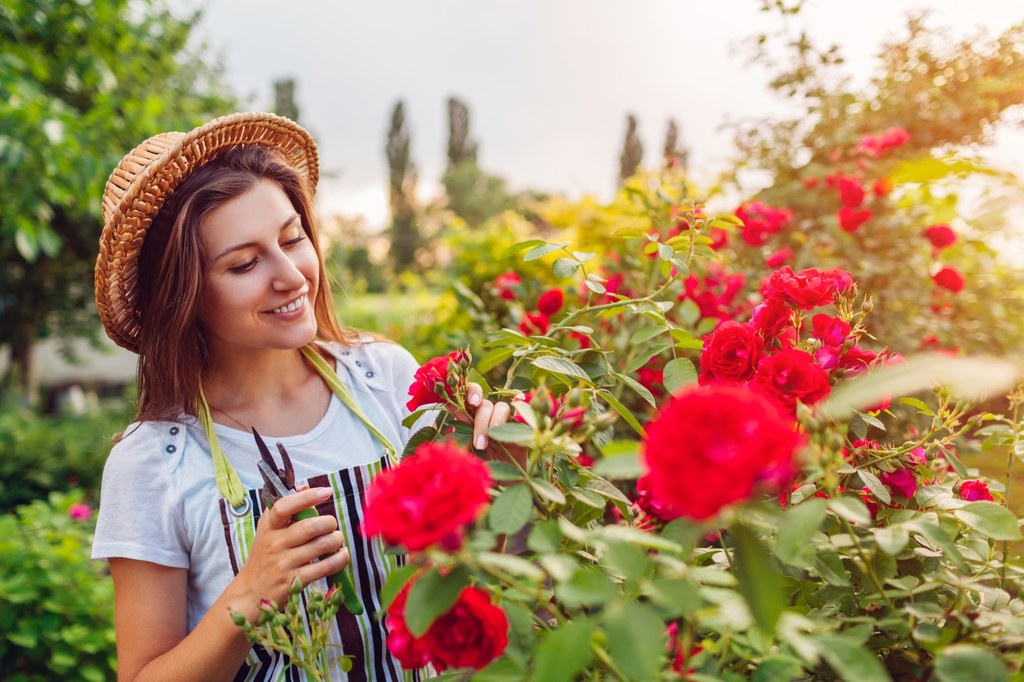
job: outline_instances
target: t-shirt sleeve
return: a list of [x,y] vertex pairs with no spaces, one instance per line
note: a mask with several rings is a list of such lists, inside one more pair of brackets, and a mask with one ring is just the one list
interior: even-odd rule
[[382,368],[386,365],[388,370],[385,375],[390,380],[389,393],[393,408],[397,417],[397,427],[405,445],[414,433],[425,427],[433,425],[438,410],[428,410],[423,414],[409,427],[402,426],[401,422],[412,413],[406,405],[409,399],[409,389],[413,382],[415,373],[420,366],[409,351],[397,344],[376,342],[372,345],[378,357],[378,362]]
[[183,521],[183,514],[171,473],[182,454],[185,428],[160,429],[154,423],[143,423],[130,426],[124,438],[112,449],[104,468],[96,530],[92,551],[93,559],[126,558],[147,561],[175,568],[189,568],[189,544]]

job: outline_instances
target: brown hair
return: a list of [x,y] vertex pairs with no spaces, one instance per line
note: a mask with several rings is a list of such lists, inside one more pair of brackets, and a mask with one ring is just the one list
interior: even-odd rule
[[250,190],[263,178],[273,180],[281,186],[300,218],[304,230],[318,254],[320,283],[314,303],[318,339],[350,345],[358,339],[358,335],[341,327],[336,317],[314,220],[311,195],[301,177],[274,151],[258,145],[240,145],[230,149],[192,173],[177,189],[156,217],[143,245],[139,263],[138,302],[135,313],[139,322],[138,420],[175,420],[183,413],[195,414],[202,374],[209,360],[204,331],[199,314],[206,272],[206,255],[199,229],[210,212]]

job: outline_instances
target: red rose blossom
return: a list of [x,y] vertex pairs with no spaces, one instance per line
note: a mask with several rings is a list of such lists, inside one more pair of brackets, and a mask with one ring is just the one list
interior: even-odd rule
[[965,279],[961,273],[956,269],[950,266],[945,266],[931,276],[936,285],[955,293],[959,293],[964,289],[965,283]]
[[[408,394],[410,398],[406,405],[410,411],[414,411],[425,405],[443,402],[445,394],[448,398],[454,398],[456,391],[464,387],[465,379],[459,370],[467,368],[470,360],[468,356],[463,350],[458,350],[445,355],[435,357],[415,371],[413,384],[409,387]],[[458,381],[455,387],[448,384],[449,373],[458,377]]]
[[858,142],[857,147],[858,151],[872,157],[876,158],[882,155],[886,150],[897,148],[907,143],[910,138],[909,133],[903,128],[895,127],[876,134],[866,135]]
[[980,480],[968,480],[962,482],[960,488],[960,498],[967,501],[994,501],[989,489],[986,483]]
[[769,255],[765,260],[765,264],[769,267],[773,268],[777,268],[790,262],[794,256],[791,249],[788,247],[782,247]]
[[902,468],[894,472],[886,472],[879,475],[880,481],[888,487],[893,493],[898,494],[908,499],[912,498],[917,488],[917,480],[913,472],[906,468]]
[[840,269],[822,271],[807,269],[795,274],[789,266],[784,266],[771,274],[762,286],[762,293],[765,299],[777,298],[794,307],[806,310],[830,304],[834,301],[836,295],[843,293],[854,286],[850,274]]
[[844,206],[854,208],[859,206],[863,203],[865,196],[865,192],[862,186],[855,179],[847,177],[841,177],[838,182],[838,187],[841,201]]
[[471,586],[463,589],[453,607],[434,622],[422,638],[429,653],[430,660],[439,671],[451,668],[468,668],[481,669],[503,653],[508,644],[509,623],[505,612],[498,606],[492,603],[489,593],[481,588]]
[[813,315],[812,324],[814,335],[822,344],[829,346],[841,346],[845,341],[851,330],[849,323],[839,318],[824,314]]
[[751,201],[741,205],[735,212],[736,217],[743,221],[744,225],[741,229],[741,236],[745,242],[753,246],[763,245],[769,236],[778,232],[792,220],[793,214],[789,209],[779,209],[759,201]]
[[497,276],[494,281],[494,289],[499,297],[506,300],[513,300],[517,297],[514,289],[521,284],[521,278],[518,273],[510,271]]
[[768,395],[776,399],[785,411],[791,415],[795,414],[796,400],[808,405],[812,405],[829,394],[830,388],[828,377],[824,369],[815,363],[811,355],[804,351],[796,349],[786,349],[764,358],[758,366],[755,381],[756,385]]
[[873,194],[877,197],[882,197],[886,196],[892,192],[894,184],[890,177],[883,177],[875,182],[872,189]]
[[752,312],[750,324],[759,331],[766,341],[776,338],[782,331],[792,326],[792,312],[781,299],[769,299],[756,306]]
[[564,303],[564,294],[562,290],[558,289],[549,289],[540,295],[537,302],[537,308],[540,313],[549,317],[560,311]]
[[745,388],[730,386],[688,387],[667,402],[659,413],[647,426],[647,434],[641,449],[650,472],[643,479],[652,500],[667,518],[686,516],[697,519],[710,518],[724,506],[747,500],[759,486],[777,490],[791,476],[793,456],[802,439],[770,400]]
[[947,224],[937,224],[928,227],[922,233],[931,243],[936,250],[947,248],[957,241],[957,235]]
[[549,326],[549,320],[547,316],[540,312],[531,313],[529,312],[524,314],[519,326],[519,330],[526,335],[543,335],[547,333]]
[[413,456],[404,458],[398,466],[381,473],[373,482],[368,492],[362,531],[366,537],[380,535],[390,544],[403,546],[410,551],[417,551],[439,543],[447,549],[460,547],[462,529],[477,518],[489,501],[488,489],[492,482],[487,466],[478,458],[450,443],[430,442],[418,447]]
[[751,379],[762,356],[764,343],[754,326],[733,321],[725,321],[715,331],[705,337],[700,363],[701,370],[699,378],[700,385],[745,383]]
[[423,639],[414,637],[408,628],[405,621],[404,610],[409,590],[415,581],[411,580],[405,584],[388,609],[385,622],[388,632],[386,642],[387,648],[401,664],[403,668],[410,670],[426,666],[430,661],[426,644]]
[[872,217],[873,213],[869,209],[857,210],[849,206],[843,206],[838,215],[838,221],[841,228],[847,232],[854,232],[864,223]]

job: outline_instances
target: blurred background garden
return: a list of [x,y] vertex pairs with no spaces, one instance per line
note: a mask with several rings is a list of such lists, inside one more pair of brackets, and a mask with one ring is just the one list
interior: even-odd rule
[[[763,278],[778,267],[846,269],[870,299],[875,350],[1021,357],[1024,344],[1024,12],[1006,2],[972,3],[861,2],[850,6],[795,0],[498,3],[382,1],[362,9],[329,2],[265,3],[140,0],[4,0],[0,8],[0,666],[3,679],[113,679],[112,587],[103,566],[87,559],[102,467],[113,435],[131,421],[135,360],[104,340],[93,303],[92,273],[100,227],[100,196],[108,174],[126,150],[158,131],[189,129],[215,116],[238,110],[267,110],[293,118],[312,131],[321,147],[320,213],[342,323],[383,333],[407,346],[420,361],[469,345],[484,375],[510,358],[485,346],[490,331],[543,334],[550,314],[540,295],[557,288],[567,310],[587,296],[629,292],[623,273],[640,271],[613,254],[616,239],[650,232],[659,206],[675,203],[739,217],[743,227],[719,230],[705,245],[713,264],[689,275],[678,305],[697,342],[723,320],[749,318]],[[665,395],[667,346],[631,332],[621,342],[636,347],[623,371],[656,396]],[[965,466],[1013,485],[1001,439],[965,441],[960,453]],[[579,281],[579,266],[555,253],[525,261],[508,246],[531,239],[570,244],[597,279]],[[1006,501],[1020,515],[1024,495]],[[984,409],[1005,410],[998,399]]]

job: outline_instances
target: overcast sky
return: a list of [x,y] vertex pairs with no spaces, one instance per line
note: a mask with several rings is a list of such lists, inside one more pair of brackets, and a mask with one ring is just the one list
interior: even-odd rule
[[[254,109],[271,108],[273,80],[295,77],[301,122],[317,137],[323,170],[338,174],[320,183],[321,210],[365,215],[371,227],[385,224],[387,164],[383,151],[389,116],[396,99],[404,99],[412,131],[412,153],[424,194],[435,191],[446,162],[446,98],[455,94],[470,104],[472,136],[480,142],[479,160],[486,169],[507,178],[514,190],[528,187],[578,196],[586,192],[607,198],[613,190],[628,111],[638,115],[647,161],[657,159],[670,116],[680,123],[684,144],[691,148],[690,166],[699,181],[721,168],[731,152],[731,136],[720,127],[726,122],[788,112],[785,104],[766,89],[767,71],[747,62],[749,36],[780,27],[778,16],[759,13],[759,0],[290,0],[204,0],[200,35],[223,60],[229,85]],[[984,25],[994,33],[1024,19],[1020,0],[936,0],[926,3],[910,0],[809,1],[796,20],[821,44],[838,42],[858,83],[868,80],[881,41],[899,34],[907,12],[924,4],[933,8],[933,25],[951,25],[958,36]],[[1024,171],[1024,133],[1008,131],[1000,135],[996,161],[1019,173]],[[173,8],[197,8],[198,0],[172,0]]]

